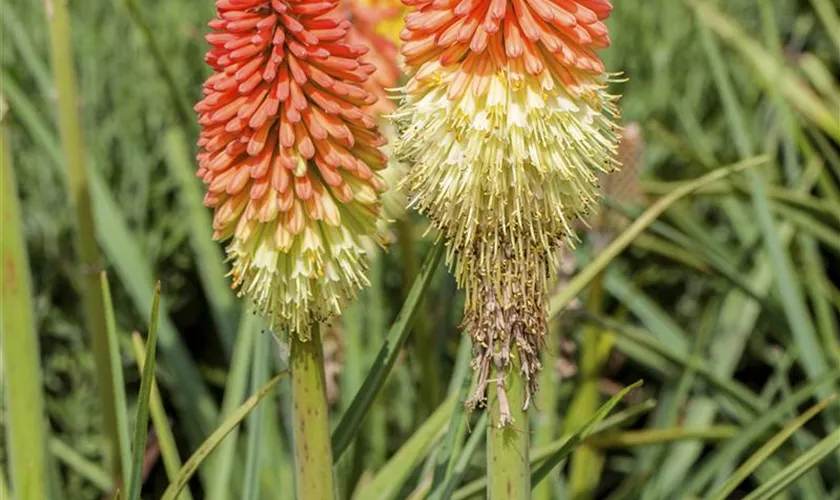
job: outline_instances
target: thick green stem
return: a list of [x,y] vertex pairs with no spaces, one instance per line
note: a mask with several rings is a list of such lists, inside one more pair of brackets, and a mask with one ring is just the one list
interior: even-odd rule
[[[487,466],[489,482],[488,498],[492,500],[528,500],[531,492],[529,453],[529,428],[527,414],[523,407],[526,392],[525,381],[520,374],[520,356],[517,348],[514,348],[511,365],[500,372],[494,364],[488,389],[489,407],[491,413],[487,429]],[[513,421],[501,427],[500,422],[504,407],[508,407],[508,411]]]
[[333,464],[325,385],[324,362],[320,328],[316,326],[312,330],[311,339],[305,342],[293,338],[290,357],[291,375],[295,460],[297,498],[309,500],[332,500],[334,496]]
[[86,326],[88,330],[96,364],[97,380],[108,445],[107,457],[118,483],[122,477],[121,464],[119,458],[119,436],[107,331],[106,308],[99,277],[102,264],[95,234],[95,226],[84,158],[81,133],[82,127],[80,119],[71,41],[69,17],[66,0],[45,0],[46,15],[50,30],[52,61],[57,97],[58,120],[63,150],[68,192],[71,204],[75,212],[77,261],[79,270]]

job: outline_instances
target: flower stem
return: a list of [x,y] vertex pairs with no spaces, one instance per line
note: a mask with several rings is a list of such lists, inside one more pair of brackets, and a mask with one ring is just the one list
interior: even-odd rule
[[312,500],[332,500],[334,496],[333,464],[325,386],[324,360],[320,329],[317,325],[312,328],[310,340],[303,342],[293,337],[290,357],[295,458],[297,498]]
[[[526,500],[530,498],[529,428],[527,413],[522,407],[526,392],[525,381],[520,374],[520,354],[515,346],[511,364],[506,370],[499,370],[493,365],[490,384],[488,388],[489,406],[491,413],[487,430],[487,465],[489,482],[488,495],[489,500]],[[510,424],[500,427],[499,423],[505,405],[509,406],[509,413],[513,420]]]
[[95,224],[85,162],[81,132],[83,128],[80,120],[67,0],[45,0],[44,4],[50,32],[52,61],[57,97],[57,111],[61,141],[63,145],[68,194],[75,213],[77,262],[81,280],[85,322],[89,333],[96,366],[97,380],[107,442],[106,462],[113,471],[117,484],[122,478],[120,447],[129,445],[121,442],[118,429],[114,382],[112,376],[105,301],[100,281],[102,262],[96,238]]

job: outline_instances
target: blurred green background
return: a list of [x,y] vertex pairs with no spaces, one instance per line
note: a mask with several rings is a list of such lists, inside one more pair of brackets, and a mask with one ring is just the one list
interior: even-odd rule
[[[625,434],[607,434],[587,445],[537,489],[534,498],[689,498],[707,495],[802,408],[837,391],[837,376],[791,406],[780,405],[802,386],[840,368],[840,86],[840,25],[835,1],[799,0],[703,2],[700,11],[678,0],[616,0],[609,24],[613,45],[604,54],[606,66],[627,78],[612,90],[621,94],[622,123],[634,132],[623,148],[626,173],[604,183],[610,208],[632,218],[675,187],[723,165],[764,154],[766,163],[711,185],[677,203],[631,243],[552,326],[538,411],[533,412],[533,445],[546,444],[575,428],[606,398],[641,378],[646,384],[626,404],[657,402],[623,426]],[[83,135],[99,242],[111,284],[131,408],[141,379],[130,346],[130,331],[145,331],[155,278],[162,280],[165,306],[157,378],[180,454],[187,458],[216,423],[215,412],[232,377],[245,381],[248,372],[235,372],[231,360],[235,339],[251,335],[271,353],[272,372],[284,365],[284,349],[225,287],[221,248],[210,241],[211,231],[192,163],[197,126],[189,109],[210,70],[204,65],[206,23],[214,13],[211,1],[69,2]],[[8,106],[8,152],[15,171],[34,289],[35,324],[39,337],[54,478],[68,500],[101,498],[112,486],[102,468],[103,422],[97,394],[94,360],[81,318],[80,271],[74,261],[73,218],[66,193],[44,8],[39,1],[0,0],[2,92]],[[460,382],[450,383],[459,352],[462,297],[441,265],[403,353],[339,471],[346,495],[372,476]],[[394,243],[385,252],[373,248],[372,287],[326,333],[328,388],[335,415],[346,409],[371,364],[434,237],[425,234],[426,222],[414,214],[394,230]],[[264,499],[291,496],[286,388],[264,406],[261,486]],[[835,403],[766,458],[729,498],[740,498],[834,431],[840,422],[840,407]],[[779,499],[840,499],[840,452],[835,451],[799,478]],[[617,216],[612,224],[599,219],[581,230],[581,244],[566,258],[569,265],[583,269],[629,222]],[[145,495],[156,499],[168,481],[159,454],[150,448]],[[422,460],[409,471],[397,497],[405,498],[422,485],[430,466]],[[465,482],[483,474],[482,451],[466,462]],[[202,499],[212,478],[193,481],[193,496]],[[752,428],[773,408],[782,408],[770,424]],[[238,456],[244,460],[246,439],[239,437]],[[708,431],[686,436],[677,431],[687,428]]]

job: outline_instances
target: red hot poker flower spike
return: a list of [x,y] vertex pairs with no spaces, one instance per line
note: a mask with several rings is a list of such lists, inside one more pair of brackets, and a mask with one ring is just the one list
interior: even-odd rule
[[204,98],[195,106],[201,127],[198,175],[207,186],[205,204],[216,209],[213,224],[215,240],[230,240],[226,250],[232,265],[233,286],[253,298],[259,312],[269,317],[273,325],[296,332],[303,339],[308,337],[310,324],[340,313],[342,305],[367,283],[361,237],[373,234],[385,185],[379,173],[387,160],[378,148],[386,143],[374,120],[363,110],[377,99],[362,88],[375,69],[360,59],[368,50],[345,40],[350,23],[336,12],[337,0],[216,0],[217,17],[209,23],[213,31],[205,37],[212,46],[205,59],[215,72],[203,85]]
[[[402,0],[414,10],[408,14],[401,34],[404,63],[409,78],[396,116],[401,134],[394,147],[397,156],[412,165],[405,182],[411,194],[411,205],[427,215],[446,240],[456,279],[468,295],[463,325],[472,337],[480,379],[471,404],[483,403],[491,362],[503,370],[518,352],[522,375],[528,383],[527,407],[537,384],[542,336],[546,329],[546,289],[558,245],[574,239],[572,224],[592,209],[598,197],[597,176],[617,168],[616,149],[619,132],[613,121],[617,116],[616,98],[605,91],[610,78],[596,52],[611,43],[604,21],[612,8],[608,0]],[[500,424],[509,424],[509,418],[503,414]]]

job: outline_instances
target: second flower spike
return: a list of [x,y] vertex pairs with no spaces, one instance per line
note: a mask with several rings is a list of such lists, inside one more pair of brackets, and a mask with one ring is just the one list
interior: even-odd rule
[[[610,45],[607,29],[603,22],[612,8],[608,0],[403,0],[415,9],[406,18],[402,51],[409,76],[401,106],[395,115],[402,132],[395,152],[413,166],[407,180],[412,205],[428,216],[446,239],[457,282],[467,290],[464,326],[472,337],[479,385],[471,404],[482,404],[493,367],[499,372],[511,368],[514,356],[528,387],[525,401],[509,403],[527,406],[537,384],[536,372],[540,369],[539,352],[546,327],[546,288],[558,246],[573,239],[572,222],[587,213],[598,199],[597,174],[614,170],[618,130],[613,121],[618,113],[614,97],[605,92],[609,77],[595,51]],[[502,426],[510,419],[503,410]]]

